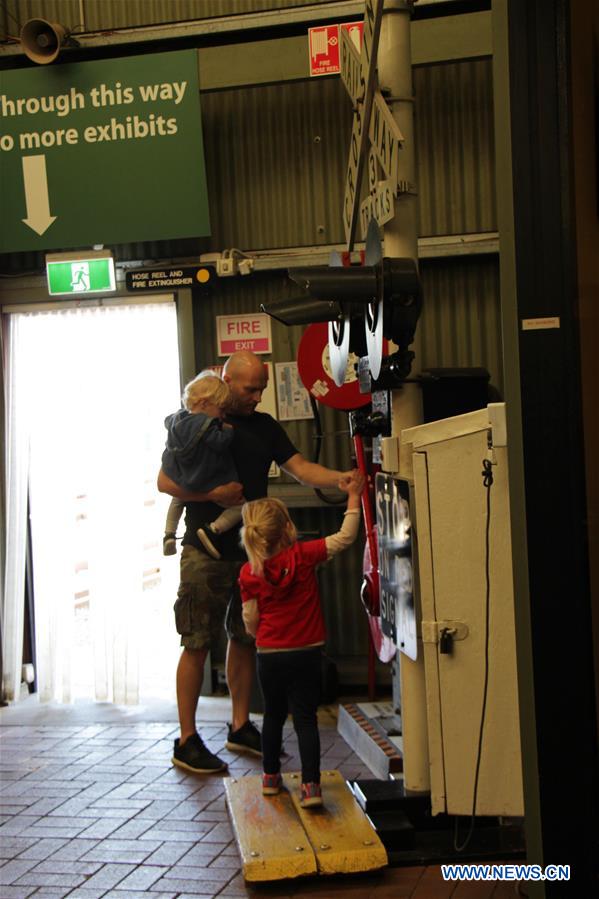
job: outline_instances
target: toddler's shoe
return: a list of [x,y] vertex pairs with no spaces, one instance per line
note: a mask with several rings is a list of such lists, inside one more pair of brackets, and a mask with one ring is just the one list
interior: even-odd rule
[[171,533],[166,533],[163,538],[163,555],[168,556],[176,554],[176,539],[175,534]]
[[263,795],[268,796],[277,795],[282,787],[282,777],[280,773],[274,774],[268,774],[264,773],[262,777],[262,791]]
[[221,536],[208,525],[205,525],[197,530],[197,535],[204,548],[209,555],[216,559],[221,559],[222,555],[220,550],[221,548]]
[[322,800],[321,785],[318,783],[310,782],[301,784],[300,805],[303,808],[313,808],[322,806]]

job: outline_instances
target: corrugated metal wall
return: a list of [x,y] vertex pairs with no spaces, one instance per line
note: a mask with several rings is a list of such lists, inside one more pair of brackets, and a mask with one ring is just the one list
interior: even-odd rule
[[[256,249],[344,242],[341,211],[351,110],[339,79],[315,79],[309,82],[208,93],[201,98],[213,228],[212,245],[217,250],[233,246]],[[416,132],[421,236],[490,231],[496,229],[491,68],[489,59],[422,67],[415,70]],[[502,387],[498,268],[495,257],[476,257],[422,261],[425,304],[415,346],[421,367],[483,365],[489,369],[494,385]],[[239,279],[236,288],[223,285],[221,304],[234,304],[227,312],[255,308],[256,291]],[[289,295],[286,281],[275,275],[272,299]],[[269,290],[265,280],[256,292]]]
[[[196,359],[198,370],[223,359],[218,360],[215,324],[215,316],[221,314],[240,314],[257,310],[262,302],[267,302],[295,295],[284,272],[276,273],[260,273],[244,278],[221,279],[217,283],[212,294],[198,296],[194,301],[194,331],[196,343]],[[325,408],[321,412],[323,430],[328,436],[323,442],[319,461],[330,467],[346,470],[350,465],[347,415]],[[304,329],[298,326],[288,328],[272,319],[273,354],[266,359],[274,363],[295,360],[300,339]],[[305,421],[292,421],[285,424],[291,440],[307,458],[312,458],[315,446],[313,425]]]
[[352,115],[351,104],[339,79],[335,78],[215,92],[202,94],[202,114],[205,152],[209,186],[213,246],[218,249],[228,246],[257,249],[336,243],[343,240],[341,212]]
[[498,258],[493,256],[475,256],[470,258],[459,257],[452,259],[427,260],[420,263],[424,298],[423,310],[417,329],[416,338],[413,348],[422,368],[435,367],[484,367],[489,370],[492,384],[502,393],[503,385]]
[[[493,385],[502,391],[501,346],[498,273],[497,259],[490,256],[480,256],[469,259],[424,260],[421,265],[424,302],[414,347],[420,367],[488,367]],[[250,276],[217,280],[211,293],[198,294],[194,299],[194,329],[196,345],[196,361],[198,370],[218,361],[215,315],[238,314],[255,311],[262,303],[298,295],[298,291],[283,272],[273,273],[260,272]],[[320,461],[331,467],[345,470],[349,462],[349,449],[346,436],[347,420],[344,414],[325,407],[322,412],[323,429],[331,437],[323,442]],[[298,346],[304,329],[299,326],[287,327],[272,319],[273,355],[267,358],[274,363],[296,359]],[[311,458],[314,447],[313,427],[304,421],[286,423],[291,438],[303,454]]]
[[[218,358],[215,325],[215,316],[219,314],[237,314],[256,310],[261,302],[266,302],[294,295],[285,273],[260,273],[244,278],[220,279],[211,294],[202,293],[195,296],[193,304],[197,368],[202,368],[212,363],[225,361]],[[327,624],[329,653],[333,656],[361,656],[367,651],[367,642],[359,596],[361,580],[362,540],[355,546],[320,570],[319,576]],[[346,470],[353,466],[347,414],[320,405],[320,416],[323,435],[319,461],[328,467]],[[315,536],[334,532],[341,524],[341,510],[333,508],[293,508],[292,515],[298,529]],[[304,329],[299,326],[288,328],[273,319],[272,324],[273,352],[268,358],[273,364],[297,359],[298,346]],[[291,439],[303,455],[310,459],[314,458],[316,429],[314,421],[287,421],[285,427]],[[293,480],[282,474],[280,481]],[[345,584],[345,590],[339,590],[339,584]]]
[[[341,212],[351,123],[351,106],[339,78],[324,78],[295,83],[202,93],[202,115],[212,232],[210,239],[117,247],[117,259],[134,259],[189,255],[226,248],[257,249],[338,243],[344,240]],[[417,68],[414,76],[417,101],[416,135],[421,236],[496,230],[492,112],[491,67],[489,59]],[[9,260],[12,271],[19,271],[19,259]],[[34,259],[28,258],[25,270],[34,267]]]
[[[91,31],[221,17],[268,10],[316,4],[327,0],[83,0],[82,4],[77,0],[5,0],[4,4],[14,27],[14,18],[21,25],[30,18],[44,18],[71,28],[82,24],[80,10],[82,6],[85,31]],[[0,23],[2,20],[2,12],[0,8]]]
[[[212,230],[211,239],[124,245],[116,248],[117,259],[177,258],[234,247],[246,250],[344,243],[341,214],[352,108],[339,78],[322,78],[309,81],[202,93],[202,113]],[[491,62],[487,59],[415,68],[416,131],[421,236],[496,230]],[[497,258],[475,256],[422,261],[421,268],[425,300],[415,346],[419,367],[486,366],[493,382],[501,391],[501,346]],[[194,297],[194,326],[198,369],[217,360],[214,315],[255,311],[261,302],[290,296],[294,291],[282,271],[219,281],[211,294]],[[303,4],[271,0],[219,0],[167,2],[84,0],[86,30],[171,21]],[[332,656],[365,656],[366,632],[358,594],[361,578],[361,551],[357,546],[323,570],[321,580]],[[320,460],[326,466],[344,469],[351,465],[346,415],[322,409],[322,423],[325,433]],[[22,20],[39,15],[72,25],[79,17],[79,0],[9,0],[7,9]],[[327,533],[336,529],[340,514],[337,509],[294,509],[294,517],[301,530]],[[302,328],[286,328],[273,320],[273,362],[295,359]],[[314,448],[314,424],[293,421],[287,425],[292,440],[310,458]],[[4,270],[23,271],[41,268],[41,254],[17,254],[2,261]]]
[[[339,78],[321,78],[302,82],[202,93],[202,116],[212,233],[208,239],[125,245],[117,248],[117,259],[135,259],[186,256],[233,247],[252,250],[344,243],[341,212],[352,114],[350,102]],[[492,108],[491,66],[489,59],[416,68],[414,72],[420,225],[420,236],[489,231],[496,229]]]
[[[414,347],[421,368],[482,366],[489,369],[492,384],[502,391],[500,317],[497,260],[493,257],[479,256],[465,259],[426,260],[420,263],[425,301]],[[239,314],[256,310],[261,303],[293,296],[295,291],[284,273],[260,272],[248,277],[217,280],[212,292],[196,294],[193,304],[197,370],[216,362],[223,362],[217,356],[215,316],[221,314]],[[362,540],[319,573],[329,636],[329,652],[334,657],[364,656],[367,647],[364,615],[359,601],[359,589],[362,578]],[[344,470],[353,465],[347,414],[320,406],[321,427],[324,435],[319,461],[329,467]],[[293,518],[300,529],[325,535],[336,530],[341,514],[333,508],[293,509]],[[294,360],[304,328],[297,326],[288,328],[272,320],[273,354],[267,358],[273,363]],[[285,427],[294,443],[307,458],[312,458],[315,446],[316,425],[309,421],[286,422]],[[283,474],[281,480],[290,480]]]
[[[360,656],[365,660],[368,647],[366,618],[361,603],[359,592],[362,581],[362,560],[364,541],[362,533],[352,547],[319,569],[319,583],[327,631],[327,652],[332,658]],[[338,509],[302,509],[292,509],[292,516],[297,527],[309,538],[333,533],[341,526],[342,514]]]
[[420,236],[494,231],[497,227],[495,194],[492,68],[490,58],[418,67],[414,71],[417,176],[419,193]]
[[[298,83],[202,93],[202,119],[211,203],[212,242],[216,250],[229,245],[255,249],[343,242],[342,207],[352,111],[345,89],[339,78],[322,78]],[[420,236],[492,231],[496,229],[493,138],[491,64],[488,59],[415,68],[414,75],[420,221]]]

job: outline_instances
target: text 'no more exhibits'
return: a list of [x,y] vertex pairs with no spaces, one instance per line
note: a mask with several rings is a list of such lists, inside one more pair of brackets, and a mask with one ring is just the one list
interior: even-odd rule
[[[72,111],[90,108],[105,108],[128,105],[140,100],[145,103],[161,101],[172,101],[176,107],[183,100],[187,87],[187,81],[140,85],[135,88],[116,82],[112,87],[103,83],[84,93],[72,87],[68,93],[38,97],[11,98],[0,94],[0,119],[24,116],[34,116],[40,113],[54,113],[59,119],[68,116]],[[57,128],[40,131],[31,130],[20,133],[16,139],[9,134],[0,134],[0,150],[7,152],[13,149],[17,139],[19,149],[26,150],[66,145],[77,145],[81,139],[88,143],[173,135],[178,132],[177,118],[150,113],[147,117],[129,115],[119,119],[113,117],[106,123],[86,126],[81,132],[75,127]]]

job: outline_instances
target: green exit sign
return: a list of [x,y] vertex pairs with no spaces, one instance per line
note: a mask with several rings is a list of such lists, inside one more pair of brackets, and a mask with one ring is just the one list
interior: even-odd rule
[[84,255],[70,254],[46,254],[46,263],[48,290],[50,296],[57,296],[70,295],[79,297],[85,295],[97,293],[115,291],[115,280],[114,261],[110,252],[102,251],[88,253]]

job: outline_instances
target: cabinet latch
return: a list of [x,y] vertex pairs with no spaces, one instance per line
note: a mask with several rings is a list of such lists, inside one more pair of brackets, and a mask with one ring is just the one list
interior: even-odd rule
[[463,640],[467,638],[469,634],[469,629],[465,622],[457,620],[442,620],[436,621],[422,621],[422,639],[424,643],[440,644],[440,652],[444,654],[450,654],[452,649],[452,645],[454,641]]

